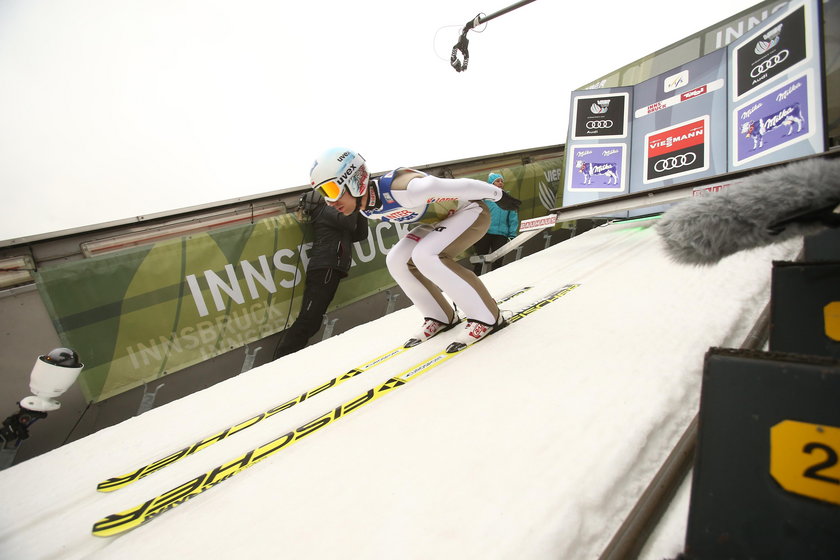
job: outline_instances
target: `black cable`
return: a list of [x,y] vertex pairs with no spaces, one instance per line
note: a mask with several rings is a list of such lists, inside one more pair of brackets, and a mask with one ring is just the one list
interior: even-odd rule
[[[303,248],[306,242],[307,228],[303,228],[303,233],[299,251],[295,268],[295,273],[287,316],[284,322],[284,326],[282,330],[282,334],[279,338],[272,355],[272,360],[276,359],[276,355],[279,348],[285,338],[285,332],[288,328],[289,324],[297,281]],[[308,193],[306,193],[299,198],[298,210],[302,210],[303,215],[309,216],[311,208],[305,207],[305,203],[304,199]],[[297,222],[302,225],[303,222]]]
[[86,415],[90,408],[92,403],[88,403],[85,409],[79,417],[76,422],[68,433],[61,445],[67,444],[72,434],[76,429],[85,415]]

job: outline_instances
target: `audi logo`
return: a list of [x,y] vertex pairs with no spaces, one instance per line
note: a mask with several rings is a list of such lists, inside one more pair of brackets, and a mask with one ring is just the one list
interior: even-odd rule
[[660,172],[677,169],[693,164],[697,160],[697,155],[692,152],[662,159],[657,161],[654,165],[654,170]]
[[757,78],[769,70],[783,62],[789,57],[789,50],[784,49],[756,66],[751,70],[750,75],[753,78]]
[[586,128],[590,130],[597,129],[609,128],[613,126],[613,121],[608,119],[604,120],[590,121],[586,122]]

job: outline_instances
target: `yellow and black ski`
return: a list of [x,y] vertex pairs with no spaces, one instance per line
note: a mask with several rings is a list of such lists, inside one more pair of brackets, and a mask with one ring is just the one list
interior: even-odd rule
[[[291,431],[254,449],[231,461],[227,462],[133,508],[107,516],[93,524],[92,535],[103,537],[113,536],[132,529],[151,520],[162,513],[177,506],[302,439],[328,426],[350,413],[382,397],[426,372],[461,354],[480,343],[476,343],[453,352],[444,350],[392,377],[383,383],[350,400]],[[580,284],[569,284],[520,310],[508,320],[509,324],[515,323],[551,303],[575,289]]]
[[[411,349],[401,345],[316,387],[312,388],[297,396],[283,403],[234,425],[226,427],[216,433],[201,439],[160,459],[140,467],[128,473],[110,478],[97,484],[97,490],[101,492],[111,492],[125,487],[180,460],[238,433],[266,419],[292,407],[316,395],[336,386],[373,368]],[[528,291],[531,287],[524,287],[499,300],[500,304]]]

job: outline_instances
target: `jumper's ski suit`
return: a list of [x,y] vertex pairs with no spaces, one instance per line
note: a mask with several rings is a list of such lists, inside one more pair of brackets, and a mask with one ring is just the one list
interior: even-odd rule
[[371,194],[367,207],[360,209],[369,219],[399,222],[419,222],[416,226],[389,251],[386,261],[389,272],[422,314],[426,317],[448,324],[455,320],[455,311],[442,292],[448,295],[467,317],[488,324],[495,324],[499,314],[498,306],[484,285],[472,271],[458,264],[455,259],[462,252],[476,243],[487,231],[490,221],[490,213],[483,199],[498,200],[504,192],[493,185],[470,178],[442,179],[411,169],[400,168],[372,181],[370,185]]

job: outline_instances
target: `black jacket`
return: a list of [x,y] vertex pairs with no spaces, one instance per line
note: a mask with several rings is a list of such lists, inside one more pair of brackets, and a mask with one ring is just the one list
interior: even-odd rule
[[314,231],[313,245],[309,253],[309,262],[307,270],[330,268],[337,270],[342,276],[346,276],[351,265],[352,243],[366,239],[368,235],[368,220],[358,212],[350,216],[345,216],[326,204],[321,197],[307,199],[304,210]]

